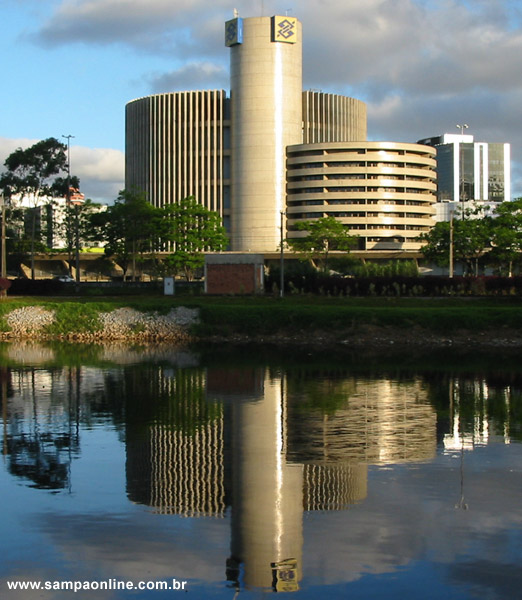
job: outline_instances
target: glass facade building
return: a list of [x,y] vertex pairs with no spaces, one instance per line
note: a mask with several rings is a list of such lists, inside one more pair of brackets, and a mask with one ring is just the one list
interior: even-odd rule
[[434,146],[437,150],[437,169],[438,183],[437,198],[439,202],[500,202],[511,199],[510,150],[510,143],[496,143],[476,142],[472,135],[461,135],[445,134],[441,136],[420,140],[419,143]]

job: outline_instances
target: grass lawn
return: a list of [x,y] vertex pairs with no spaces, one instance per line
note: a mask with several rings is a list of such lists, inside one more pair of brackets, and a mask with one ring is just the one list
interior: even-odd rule
[[441,333],[464,329],[475,332],[503,328],[522,330],[522,301],[515,297],[404,298],[334,298],[314,296],[288,296],[282,299],[268,296],[259,297],[219,296],[168,296],[147,294],[139,296],[19,297],[9,296],[0,302],[0,328],[4,331],[9,330],[4,316],[16,308],[39,305],[55,311],[62,331],[75,331],[74,327],[81,327],[83,332],[96,325],[96,314],[124,307],[130,307],[143,312],[157,312],[163,315],[176,306],[196,307],[200,309],[201,324],[196,327],[199,335],[267,334],[321,330],[328,332],[352,331],[363,325],[406,328],[418,327]]

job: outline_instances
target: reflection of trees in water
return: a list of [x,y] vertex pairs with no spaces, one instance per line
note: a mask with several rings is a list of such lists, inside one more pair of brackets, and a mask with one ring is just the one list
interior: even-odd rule
[[204,369],[180,369],[170,368],[166,369],[150,366],[141,368],[125,369],[123,376],[116,393],[123,394],[125,401],[125,423],[145,430],[151,425],[160,425],[167,429],[182,431],[186,435],[194,434],[202,426],[217,419],[221,419],[223,414],[222,404],[207,399],[206,386],[206,375]]
[[[55,436],[47,434],[41,435],[37,434],[19,435],[13,439],[9,449],[10,459],[9,471],[14,475],[32,481],[35,487],[44,489],[57,490],[65,488],[68,483],[68,475],[69,467],[67,459],[68,450],[70,445],[70,439],[66,436]],[[64,449],[66,454],[64,458]]]
[[510,440],[522,441],[522,374],[516,370],[496,372],[492,371],[476,374],[472,371],[460,373],[427,373],[422,375],[428,385],[430,401],[437,411],[437,433],[438,442],[448,447],[448,436],[452,435],[456,438],[454,445],[458,446],[462,443],[457,437],[464,436],[467,444],[486,443],[490,437],[502,438],[506,442]]
[[4,452],[8,457],[9,471],[14,475],[30,481],[33,487],[51,490],[60,490],[68,487],[70,482],[70,463],[79,452],[79,430],[78,411],[80,376],[78,369],[49,369],[29,368],[18,370],[5,369],[2,376],[8,378],[8,386],[11,393],[2,396],[4,420]]
[[447,415],[448,427],[443,439],[445,449],[456,449],[460,447],[470,449],[477,445],[486,445],[493,437],[508,443],[512,440],[522,441],[521,433],[522,409],[522,389],[514,381],[512,385],[500,384],[493,379],[460,376],[447,379],[445,388],[447,392]]

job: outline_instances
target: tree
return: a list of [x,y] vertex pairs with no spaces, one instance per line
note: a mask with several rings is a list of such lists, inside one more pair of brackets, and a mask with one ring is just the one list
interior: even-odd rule
[[520,260],[522,252],[522,197],[511,201],[506,201],[499,204],[496,208],[494,216],[491,222],[492,230],[491,244],[492,248],[487,258],[502,265],[507,265],[508,276],[511,277],[513,273],[513,264]]
[[75,244],[75,233],[76,219],[78,215],[78,211],[76,206],[71,206],[70,199],[71,190],[80,190],[80,179],[76,176],[68,176],[66,177],[57,177],[52,185],[51,190],[53,197],[67,198],[67,204],[64,213],[64,218],[62,222],[62,233],[66,241],[66,245],[71,254]]
[[92,214],[90,218],[91,238],[96,237],[105,243],[105,254],[109,257],[113,257],[123,269],[125,279],[128,269],[132,265],[133,278],[135,278],[137,258],[145,252],[153,250],[160,242],[159,236],[162,211],[149,204],[144,193],[122,190],[113,205],[109,206],[106,211]]
[[192,280],[196,270],[204,266],[204,251],[220,251],[225,250],[228,244],[228,240],[225,229],[222,225],[219,214],[206,208],[190,196],[178,203],[167,205],[164,209],[164,218],[161,239],[174,247],[174,252],[166,259],[166,263],[174,273],[182,272],[188,281]]
[[491,218],[484,215],[484,209],[479,207],[460,211],[451,222],[438,222],[430,231],[419,236],[419,240],[426,243],[421,249],[423,256],[440,266],[449,266],[451,229],[453,227],[453,257],[456,262],[461,262],[465,264],[466,273],[478,275],[478,260],[490,246],[491,236]]
[[31,211],[30,251],[31,257],[31,278],[35,277],[34,261],[36,230],[36,211],[42,198],[49,198],[51,194],[53,181],[60,172],[65,171],[67,165],[66,146],[52,137],[41,141],[26,149],[19,148],[9,155],[3,164],[7,170],[0,176],[0,186],[6,198],[10,199],[14,196],[19,196],[21,200],[27,199],[32,203]]
[[81,202],[61,204],[57,206],[52,215],[53,219],[53,226],[52,235],[49,241],[54,242],[56,238],[60,238],[65,239],[66,243],[65,249],[60,250],[66,252],[69,265],[69,271],[72,275],[73,256],[75,258],[76,280],[79,281],[80,256],[81,248],[91,242],[97,242],[99,246],[101,241],[100,237],[101,231],[94,231],[92,227],[92,216],[101,211],[101,205],[93,202],[89,198]]
[[307,236],[300,238],[293,238],[285,240],[293,250],[301,253],[313,263],[316,259],[320,265],[323,271],[327,272],[329,255],[330,251],[342,251],[349,252],[354,246],[356,242],[356,236],[351,235],[345,226],[334,217],[330,216],[312,220],[299,222],[296,226],[296,230],[301,231],[307,231]]

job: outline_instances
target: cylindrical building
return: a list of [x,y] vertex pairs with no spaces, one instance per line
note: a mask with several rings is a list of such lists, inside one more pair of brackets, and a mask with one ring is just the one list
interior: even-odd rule
[[436,193],[435,149],[425,145],[390,142],[334,142],[296,145],[288,148],[287,178],[288,184],[287,209],[288,238],[304,237],[305,232],[295,230],[295,225],[300,222],[331,216],[342,222],[351,233],[359,237],[359,250],[420,250],[421,244],[417,236],[428,231],[434,224]]
[[225,149],[227,124],[227,100],[224,90],[209,90],[166,93],[139,98],[128,103],[126,107],[126,157],[125,186],[127,190],[135,189],[145,192],[149,201],[155,206],[159,207],[178,202],[193,195],[197,202],[225,217],[227,211],[228,163],[228,153]]
[[302,58],[301,25],[296,18],[281,16],[273,17],[237,18],[226,23],[226,43],[231,53],[231,250],[260,252],[276,250],[280,243],[280,227],[281,213],[285,211],[286,189],[286,177],[285,152],[288,145],[302,143]]
[[342,142],[363,141],[367,140],[367,110],[364,102],[354,98],[311,90],[302,92],[303,102],[303,130],[302,143],[307,144],[326,142]]

